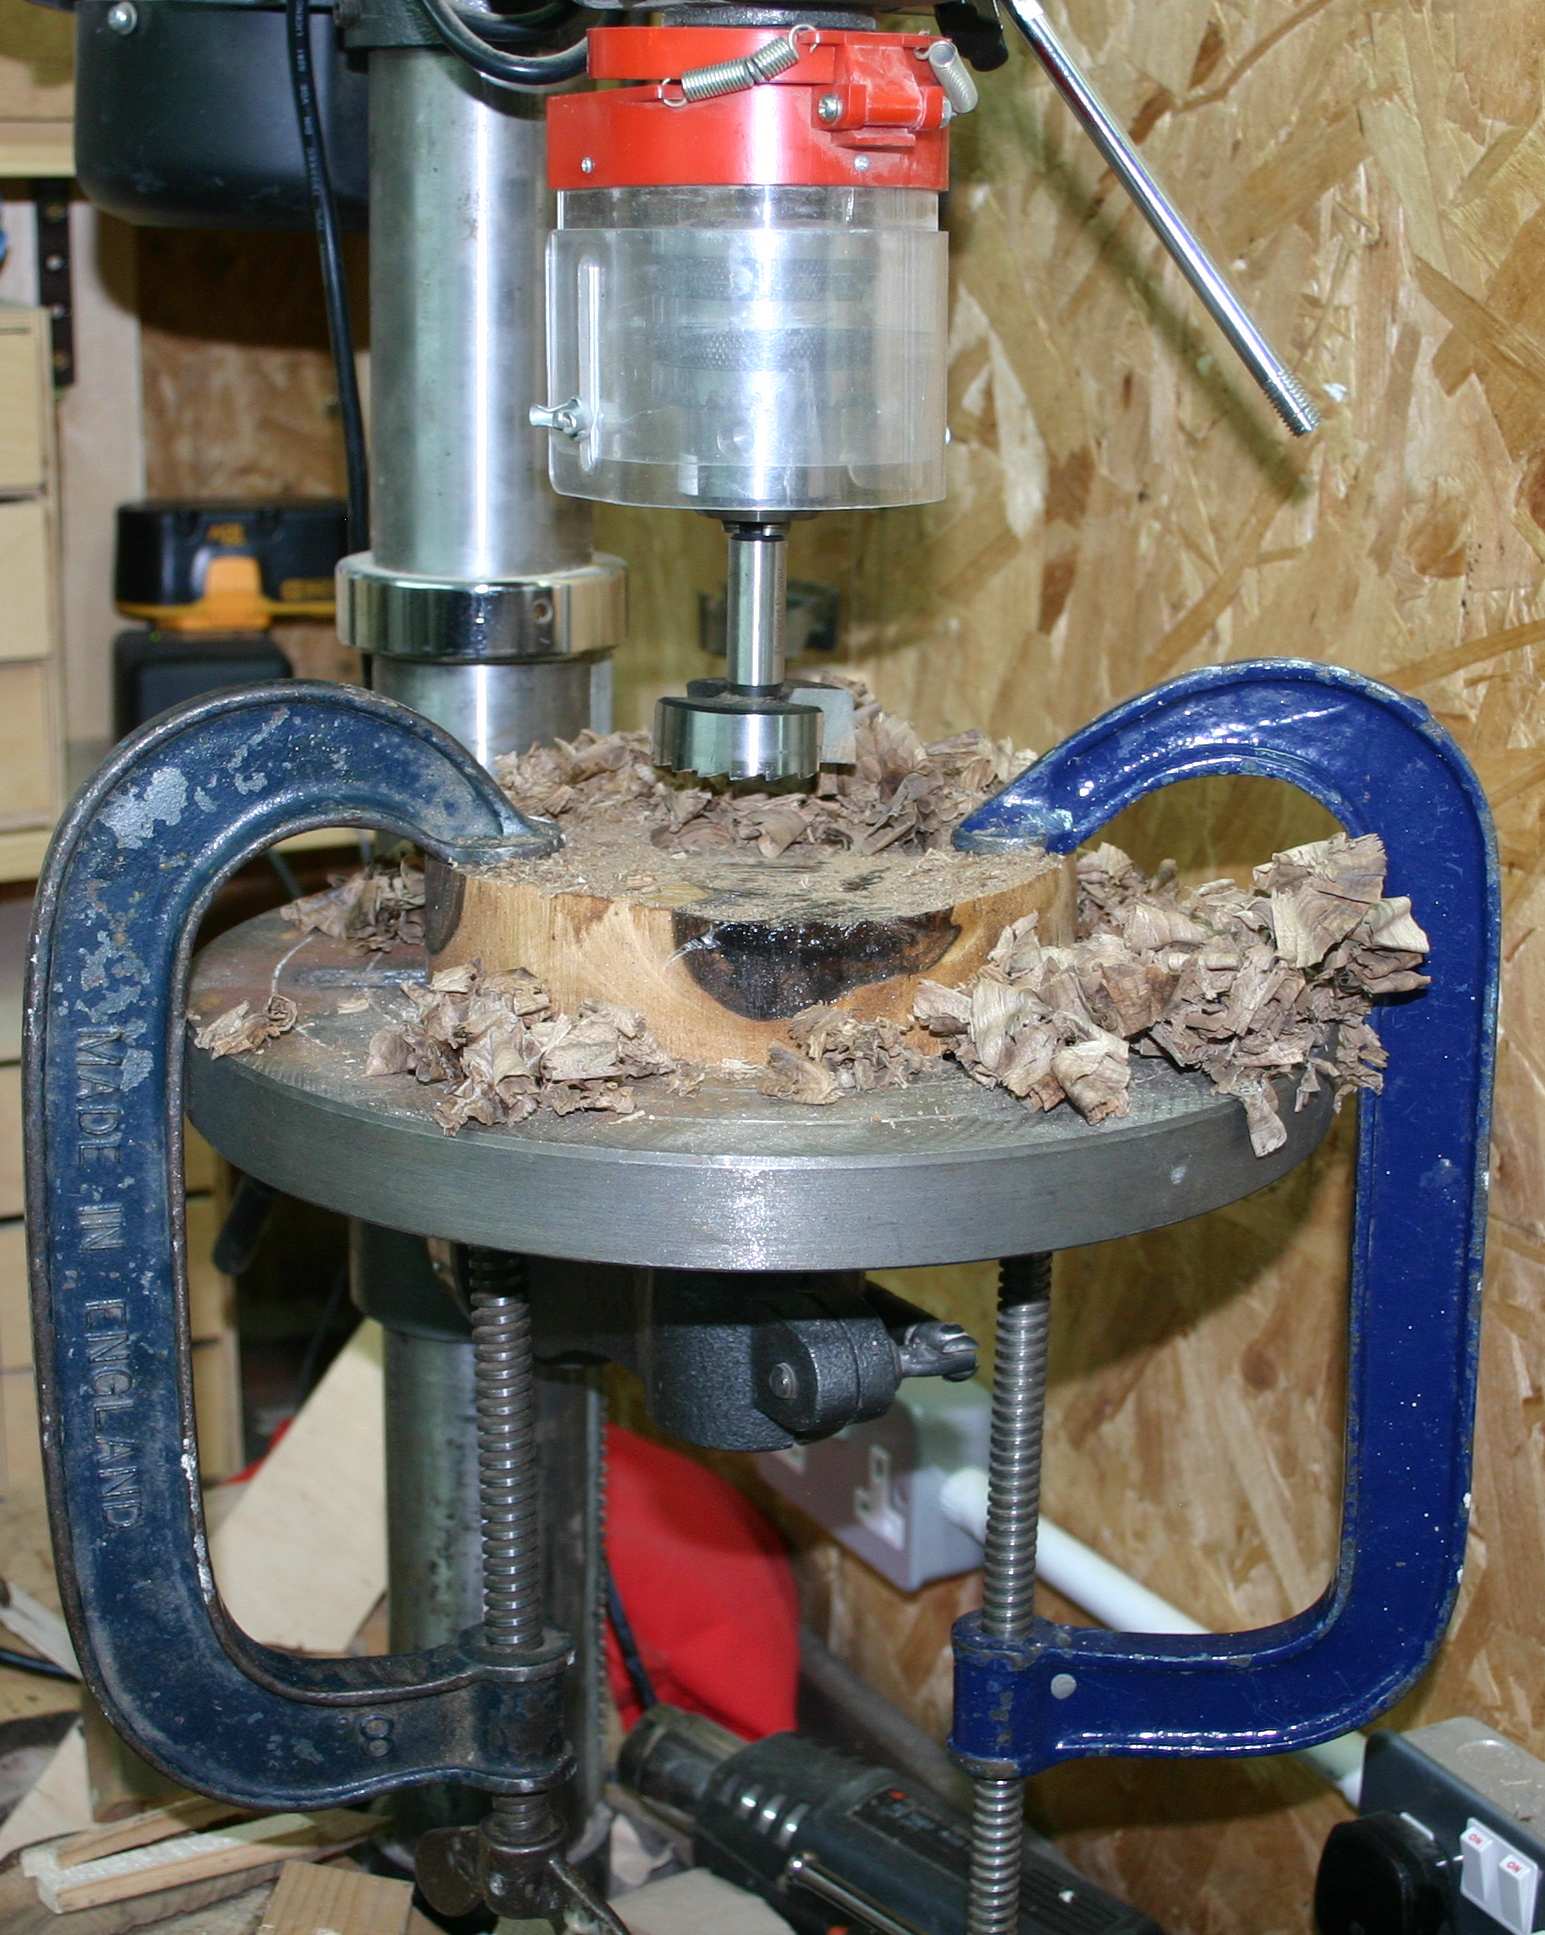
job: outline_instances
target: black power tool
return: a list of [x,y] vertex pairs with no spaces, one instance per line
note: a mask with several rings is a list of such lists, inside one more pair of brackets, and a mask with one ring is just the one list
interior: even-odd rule
[[[748,1744],[704,1718],[659,1704],[649,1710],[623,1745],[618,1768],[620,1783],[663,1821],[690,1836],[694,1860],[728,1882],[766,1899],[802,1935],[957,1935],[966,1926],[969,1829],[964,1818],[886,1769],[822,1746],[791,1732]],[[1088,1882],[1031,1836],[1026,1844],[1020,1927],[1024,1935],[1162,1935],[1155,1923]]]

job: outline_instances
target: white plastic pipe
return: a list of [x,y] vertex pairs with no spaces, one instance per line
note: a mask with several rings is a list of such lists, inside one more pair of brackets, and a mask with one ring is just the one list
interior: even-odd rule
[[[1208,1630],[1042,1515],[1037,1536],[1037,1576],[1111,1630],[1139,1633],[1200,1634]],[[1294,1756],[1335,1786],[1355,1809],[1359,1803],[1365,1736],[1352,1733],[1300,1752]],[[952,1474],[940,1490],[944,1516],[980,1543],[985,1540],[988,1487],[987,1471],[969,1466]]]

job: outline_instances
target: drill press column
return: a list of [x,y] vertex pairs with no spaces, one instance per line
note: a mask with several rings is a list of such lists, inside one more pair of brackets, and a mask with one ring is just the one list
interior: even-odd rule
[[380,49],[370,55],[373,548],[340,568],[340,635],[370,656],[373,686],[445,725],[481,759],[610,721],[610,654],[624,636],[624,574],[617,560],[592,555],[589,508],[556,496],[545,479],[543,440],[527,421],[543,367],[542,256],[550,215],[541,102],[484,81],[451,54],[415,47]]
[[[339,573],[340,634],[368,655],[373,687],[445,727],[481,761],[610,722],[610,653],[624,638],[624,571],[615,559],[593,556],[590,506],[558,496],[547,483],[544,440],[527,420],[544,368],[543,257],[551,214],[542,101],[489,84],[453,55],[422,45],[370,52],[373,549],[345,561]],[[475,1542],[466,1535],[478,1518],[472,1344],[419,1239],[356,1224],[351,1234],[354,1299],[387,1327],[394,1438],[389,1536],[393,1643],[404,1648],[440,1644],[476,1622],[482,1586]],[[541,1459],[552,1536],[592,1521],[603,1479],[599,1392],[580,1380],[538,1379],[539,1436],[558,1453]],[[551,1566],[552,1613],[581,1642],[567,1716],[579,1759],[571,1838],[583,1838],[600,1806],[605,1765],[596,1718],[603,1665],[594,1638],[600,1554],[575,1567]],[[439,1787],[405,1796],[397,1821],[407,1836],[479,1808],[469,1793]]]

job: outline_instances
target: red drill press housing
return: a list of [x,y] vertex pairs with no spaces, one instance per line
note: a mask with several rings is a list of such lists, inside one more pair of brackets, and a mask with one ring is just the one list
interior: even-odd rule
[[[941,192],[948,186],[948,101],[926,57],[937,36],[799,28],[780,32],[750,28],[629,26],[597,28],[588,35],[590,77],[638,84],[553,97],[548,106],[550,184],[559,191],[660,186],[790,186],[904,188]],[[680,77],[722,62],[735,61],[788,38],[798,35],[799,59],[774,78],[696,101],[683,98]]]

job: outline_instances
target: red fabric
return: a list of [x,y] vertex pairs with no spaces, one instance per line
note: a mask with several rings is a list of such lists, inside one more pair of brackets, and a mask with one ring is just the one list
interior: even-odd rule
[[[748,1739],[794,1728],[798,1665],[798,1604],[787,1551],[777,1531],[740,1492],[694,1460],[615,1426],[609,1430],[607,1553],[613,1580],[659,1699],[704,1715]],[[625,1725],[632,1726],[641,1713],[608,1621],[607,1652],[610,1683]]]

